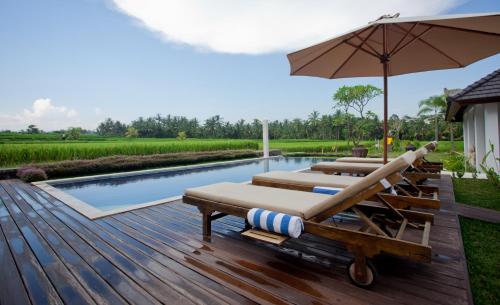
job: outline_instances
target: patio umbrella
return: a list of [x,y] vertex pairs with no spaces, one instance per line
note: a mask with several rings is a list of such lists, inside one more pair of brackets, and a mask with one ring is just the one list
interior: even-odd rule
[[399,14],[382,16],[375,21],[332,39],[287,55],[291,68],[291,75],[313,76],[332,79],[337,78],[384,76],[384,164],[387,159],[388,76],[392,76],[410,73],[442,69],[461,68],[477,61],[496,54],[500,52],[500,13],[455,15],[431,17],[421,17],[399,18]]

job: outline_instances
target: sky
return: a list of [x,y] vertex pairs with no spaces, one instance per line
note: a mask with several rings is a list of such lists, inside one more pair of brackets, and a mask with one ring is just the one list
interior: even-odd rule
[[[182,0],[0,0],[0,129],[20,130],[32,123],[47,131],[79,126],[92,130],[108,116],[127,123],[141,116],[163,115],[170,114],[203,120],[218,113],[227,121],[262,119],[306,118],[314,109],[323,114],[332,113],[332,95],[341,85],[370,84],[382,87],[382,78],[325,79],[291,76],[286,54],[333,37],[375,19],[383,14],[400,12],[402,16],[492,12],[500,12],[500,0],[400,0],[384,1],[358,0],[343,1],[323,0]],[[391,114],[416,115],[420,99],[443,93],[443,88],[462,88],[500,67],[500,54],[463,68],[403,75],[389,78],[389,107]],[[382,98],[376,98],[367,108],[382,115]]]

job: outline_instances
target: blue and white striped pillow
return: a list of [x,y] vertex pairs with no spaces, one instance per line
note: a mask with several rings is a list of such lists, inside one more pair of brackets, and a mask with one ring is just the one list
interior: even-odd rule
[[319,193],[324,194],[333,195],[343,190],[343,188],[328,187],[320,186],[316,186],[312,188],[314,193]]
[[247,220],[253,227],[261,229],[270,232],[274,232],[296,238],[300,236],[302,232],[304,227],[302,219],[299,217],[258,208],[252,208],[247,215]]

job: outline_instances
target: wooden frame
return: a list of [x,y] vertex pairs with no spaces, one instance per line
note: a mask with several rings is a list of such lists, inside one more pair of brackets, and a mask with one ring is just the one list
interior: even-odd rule
[[[367,199],[366,200],[380,202],[384,199],[394,207],[400,209],[404,209],[414,207],[422,208],[439,209],[440,207],[440,201],[438,197],[438,187],[422,185],[416,185],[408,181],[408,184],[396,184],[394,185],[398,193],[397,195],[381,192]],[[298,183],[289,183],[274,181],[269,181],[257,179],[255,177],[251,180],[253,185],[263,186],[301,191],[312,192],[314,187]]]
[[[355,255],[355,280],[363,283],[367,277],[367,259],[383,252],[394,255],[405,257],[416,261],[431,262],[431,248],[428,244],[430,227],[433,222],[433,214],[407,210],[397,209],[386,201],[382,202],[382,206],[361,202],[366,199],[371,198],[386,188],[378,181],[359,193],[323,211],[308,219],[304,219],[304,232],[312,234],[343,243],[349,251]],[[232,215],[246,219],[249,209],[247,208],[188,195],[183,195],[184,203],[197,206],[202,215],[202,222],[203,240],[211,241],[211,222],[227,215]],[[346,228],[324,224],[322,222],[337,214],[348,210],[353,211],[358,215],[363,225],[359,229]],[[409,228],[423,230],[422,239],[420,243],[404,239],[404,231]],[[394,184],[404,179],[399,172],[386,177],[389,183]],[[393,235],[387,228],[398,229]],[[249,223],[245,221],[247,229]]]

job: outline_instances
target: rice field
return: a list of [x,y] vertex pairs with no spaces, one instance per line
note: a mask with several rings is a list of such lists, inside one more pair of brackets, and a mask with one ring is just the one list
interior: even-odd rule
[[101,157],[119,155],[146,155],[170,153],[210,151],[223,150],[233,150],[248,149],[257,150],[259,145],[256,141],[248,140],[229,140],[225,139],[217,140],[206,140],[190,139],[181,141],[173,139],[157,140],[138,140],[104,141],[96,142],[75,142],[63,143],[65,142],[43,143],[22,143],[0,144],[0,167],[8,167],[22,164],[69,160],[95,159]]
[[[62,141],[58,138],[44,135],[26,135],[9,138],[0,135],[0,167],[10,167],[24,164],[57,161],[90,159],[118,155],[146,155],[170,153],[193,152],[224,150],[262,149],[262,141],[258,140],[222,139],[188,139],[184,140],[143,138],[133,139],[102,137],[91,135],[84,137],[77,141]],[[270,140],[270,149],[278,149],[285,153],[299,153],[349,154],[353,143],[348,146],[346,141],[296,139],[298,140]],[[369,155],[380,155],[383,151],[375,145],[375,141],[365,141],[361,143],[369,149]],[[438,152],[442,153],[444,157],[450,150],[450,142],[441,141],[438,147]],[[400,149],[390,155],[396,155],[403,151],[407,141],[402,141]],[[463,151],[463,142],[457,141],[455,145],[457,151]],[[412,142],[418,147],[429,141]]]

